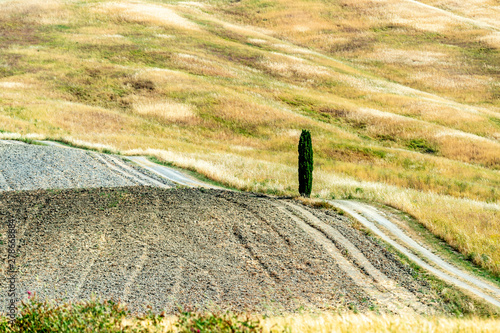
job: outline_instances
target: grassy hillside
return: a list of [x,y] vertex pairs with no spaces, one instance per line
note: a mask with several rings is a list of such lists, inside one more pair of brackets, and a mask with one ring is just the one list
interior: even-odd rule
[[197,171],[236,188],[270,193],[297,194],[297,144],[301,128],[311,130],[315,157],[313,196],[327,198],[356,198],[380,201],[411,214],[432,231],[480,265],[500,276],[500,31],[498,1],[487,0],[461,4],[451,1],[331,0],[151,1],[78,1],[74,0],[22,1],[0,1],[0,137],[46,137],[99,148],[111,148],[127,153],[145,153]]

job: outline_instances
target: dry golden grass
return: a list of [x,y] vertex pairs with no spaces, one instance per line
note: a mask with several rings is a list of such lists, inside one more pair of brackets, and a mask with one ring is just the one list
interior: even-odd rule
[[422,0],[421,2],[458,14],[462,16],[476,20],[500,28],[498,18],[500,15],[500,7],[497,1],[493,0],[481,0],[463,1],[441,0]]
[[423,7],[413,3],[390,0],[383,2],[383,5],[379,7],[376,14],[382,16],[391,23],[396,25],[398,24],[426,31],[437,32],[443,32],[458,29],[462,26],[462,23],[444,14],[440,13],[428,8]]
[[2,81],[4,82],[0,82],[0,87],[3,88],[7,89],[11,88],[26,88],[30,87],[26,84],[21,82],[16,82]]
[[[500,321],[496,319],[471,318],[461,319],[442,317],[432,317],[428,318],[420,316],[404,317],[388,315],[338,314],[323,313],[319,314],[299,314],[261,318],[256,316],[252,319],[259,321],[264,333],[278,332],[325,333],[338,333],[361,332],[384,333],[445,333],[449,332],[462,333],[472,333],[476,332],[489,333],[497,332]],[[145,328],[150,332],[180,332],[175,325],[177,317],[171,316],[164,318],[154,326],[149,320],[126,319],[121,322],[121,327],[137,328]]]
[[293,56],[276,53],[272,53],[268,59],[262,61],[262,65],[270,71],[271,73],[287,77],[297,76],[303,79],[310,80],[319,77],[331,77],[332,73],[328,69],[321,66],[313,65],[303,59]]
[[[432,50],[425,51],[417,49],[388,49],[385,47],[379,47],[372,53],[367,55],[365,59],[381,62],[397,68],[407,70],[410,68],[413,74],[405,82],[417,88],[427,90],[431,87],[434,92],[445,92],[453,91],[457,94],[467,95],[472,89],[478,92],[482,95],[487,95],[490,89],[490,85],[494,82],[494,78],[486,75],[473,75],[457,72],[456,69],[468,65],[459,60],[460,55],[449,51],[445,52]],[[490,37],[480,37],[483,41]]]
[[462,91],[462,93],[466,93],[470,89],[478,90],[479,89],[484,88],[485,94],[491,81],[487,79],[476,77],[469,75],[457,75],[446,77],[437,77],[431,73],[427,72],[421,72],[416,74],[413,78],[418,81],[424,82],[439,91],[439,90],[444,89],[448,90],[452,89],[458,91]]
[[[493,98],[488,89],[489,81],[487,76],[474,83],[478,92],[472,93],[471,86],[465,95],[463,91],[457,91],[453,83],[455,79],[465,83],[466,78],[460,75],[460,68],[470,68],[469,64],[462,64],[464,57],[455,47],[436,47],[437,43],[430,42],[427,33],[442,35],[453,45],[459,40],[468,43],[470,47],[480,48],[476,41],[495,41],[496,32],[487,27],[475,26],[468,21],[451,13],[426,7],[409,1],[395,1],[391,0],[377,1],[358,1],[346,0],[339,3],[328,3],[299,1],[291,3],[287,0],[276,0],[264,10],[258,10],[257,5],[234,4],[226,6],[229,13],[245,13],[239,17],[234,17],[272,30],[279,35],[304,45],[317,48],[331,54],[338,54],[366,64],[369,54],[376,54],[379,49],[390,50],[396,45],[400,48],[397,52],[406,52],[413,54],[417,51],[427,49],[444,55],[440,62],[447,62],[448,66],[425,65],[417,62],[411,65],[428,76],[417,81],[413,75],[400,75],[411,72],[406,61],[400,60],[382,68],[376,63],[370,64],[368,68],[382,74],[392,80],[413,86],[419,89],[429,90],[429,85],[434,83],[441,93],[453,98],[469,98],[468,102]],[[478,4],[493,13],[498,9],[490,3]],[[466,2],[463,7],[475,8],[477,4]],[[463,74],[468,75],[472,71],[466,70]],[[249,10],[256,10],[251,16]],[[431,75],[431,80],[424,81]]]
[[371,54],[367,55],[367,58],[393,64],[401,64],[407,66],[430,66],[428,65],[437,66],[435,65],[441,66],[460,65],[457,63],[451,62],[448,54],[442,52],[418,50],[398,49],[389,49],[380,47]]
[[194,84],[194,80],[191,79],[187,73],[177,70],[167,69],[161,68],[149,67],[147,68],[142,68],[136,71],[133,76],[136,79],[145,80],[149,80],[159,86],[170,85],[174,83],[179,84],[184,84],[188,85],[190,84]]
[[198,30],[199,29],[197,25],[185,18],[181,16],[173,10],[165,6],[143,3],[138,3],[122,1],[120,2],[107,2],[96,8],[96,12],[101,12],[127,22],[135,22],[147,24],[152,24],[172,26],[177,28],[184,29]]
[[495,48],[500,49],[500,32],[495,32],[488,34],[479,38],[481,42],[482,41],[485,42],[490,46]]
[[424,139],[435,145],[440,150],[441,155],[450,159],[458,160],[469,163],[477,163],[492,167],[500,165],[500,144],[495,139],[488,139],[469,133],[448,129],[444,127],[387,112],[383,112],[375,109],[360,108],[353,111],[343,110],[340,116],[345,119],[359,126],[363,126],[366,133],[371,136],[380,137],[398,138],[404,140],[409,140]]
[[18,133],[0,132],[0,139],[11,139],[13,140],[27,138],[27,139],[40,140],[47,138],[43,135],[33,133],[25,134],[22,135]]
[[110,46],[115,45],[119,43],[123,45],[133,45],[133,43],[125,38],[125,37],[119,34],[114,33],[108,34],[95,34],[91,32],[83,34],[73,34],[68,38],[71,40],[78,43],[82,43],[94,45],[106,45]]
[[432,332],[434,333],[445,332],[495,332],[500,324],[498,320],[492,319],[455,319],[434,317],[432,318],[426,318],[417,316],[413,318],[393,316],[361,315],[347,315],[322,314],[318,315],[291,315],[283,317],[271,317],[263,320],[264,332],[284,331],[287,327],[291,328],[291,332],[337,332],[341,333],[354,332],[363,332],[384,333],[388,332],[407,333]]
[[45,1],[32,0],[6,1],[0,1],[0,5],[2,9],[0,12],[0,18],[4,19],[13,16],[22,17],[23,22],[24,21],[40,24],[64,24],[69,22],[69,16],[72,13],[64,7],[65,2],[61,0],[43,0]]
[[192,107],[188,105],[169,100],[159,101],[158,102],[147,100],[148,101],[138,102],[133,105],[133,111],[140,115],[151,118],[163,123],[171,123],[196,124],[197,116]]
[[217,106],[211,110],[211,115],[229,122],[245,131],[248,130],[257,133],[261,131],[262,134],[266,133],[270,134],[278,128],[288,127],[300,121],[300,117],[292,113],[281,110],[250,100],[243,95],[229,96],[221,94],[216,96],[214,103]]
[[402,115],[408,117],[422,120],[428,123],[432,123],[459,130],[465,133],[469,133],[496,140],[500,139],[500,129],[493,123],[491,119],[500,119],[499,115],[496,113],[484,108],[467,107],[463,104],[451,103],[448,101],[439,101],[427,98],[414,98],[403,96],[396,96],[389,94],[380,94],[372,99],[385,106],[384,110],[393,113]]
[[186,70],[194,74],[206,75],[232,78],[236,77],[235,73],[226,67],[216,63],[215,61],[208,60],[195,55],[189,54],[179,53],[175,55],[175,62],[178,67]]

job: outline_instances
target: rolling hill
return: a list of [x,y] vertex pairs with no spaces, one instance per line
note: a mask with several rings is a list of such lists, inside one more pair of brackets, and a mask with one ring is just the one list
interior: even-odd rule
[[275,0],[207,1],[10,1],[0,0],[0,138],[49,138],[87,147],[116,150],[126,154],[143,153],[194,170],[234,188],[277,194],[297,194],[296,148],[301,128],[311,130],[315,155],[313,196],[320,198],[356,198],[384,203],[409,213],[430,230],[479,265],[499,277],[500,271],[500,141],[500,49],[499,2],[492,0],[459,3],[452,1],[371,0],[305,1]]

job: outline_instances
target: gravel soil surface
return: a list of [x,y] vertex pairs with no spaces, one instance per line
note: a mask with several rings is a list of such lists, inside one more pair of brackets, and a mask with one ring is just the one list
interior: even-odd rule
[[[108,161],[110,157],[106,155],[83,150],[32,145],[4,144],[0,143],[0,190],[31,190],[55,188],[59,189],[70,188],[111,187],[129,186],[143,184],[156,185],[147,181],[148,173],[136,166],[133,170],[138,170],[147,177],[142,177],[119,167],[111,168],[103,161]],[[163,179],[160,182],[168,186],[173,186],[172,182]]]
[[[252,194],[202,189],[166,189],[139,186],[133,187],[44,191],[0,192],[0,231],[2,243],[0,254],[3,260],[2,280],[5,281],[7,249],[7,223],[15,220],[18,260],[17,290],[22,299],[26,299],[28,289],[43,298],[68,300],[87,299],[93,295],[127,302],[133,311],[143,312],[148,304],[156,311],[175,312],[177,305],[191,305],[211,309],[249,310],[267,313],[287,312],[302,309],[344,309],[348,308],[366,311],[373,306],[373,299],[351,279],[330,255],[288,216],[274,206],[275,199]],[[353,241],[367,248],[367,257],[376,264],[397,270],[390,276],[414,291],[426,289],[425,283],[411,280],[411,272],[339,217],[322,215],[321,218],[335,225]],[[6,305],[6,285],[2,284],[1,305]]]

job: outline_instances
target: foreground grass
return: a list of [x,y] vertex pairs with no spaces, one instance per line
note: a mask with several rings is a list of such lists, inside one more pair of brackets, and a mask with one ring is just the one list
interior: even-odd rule
[[[311,130],[316,164],[313,196],[325,198],[359,198],[388,204],[414,216],[419,222],[477,264],[500,277],[500,175],[500,120],[498,74],[500,70],[497,33],[486,27],[457,22],[445,15],[389,0],[379,2],[342,0],[337,2],[275,0],[178,2],[174,1],[75,1],[71,0],[29,1],[0,0],[0,137],[50,138],[73,144],[126,153],[143,153],[194,171],[233,188],[288,195],[296,193],[296,147],[301,128]],[[456,10],[465,14],[467,4]]]
[[182,309],[177,316],[165,316],[161,314],[131,315],[123,305],[109,301],[92,301],[69,304],[57,304],[42,302],[32,299],[28,303],[24,303],[18,316],[11,325],[4,316],[0,317],[0,331],[5,332],[147,332],[222,332],[241,333],[250,332],[375,332],[494,332],[500,325],[499,319],[472,317],[467,318],[433,317],[414,316],[410,318],[391,315],[359,314],[346,313],[342,314],[327,313],[307,314],[294,314],[272,317],[262,317],[254,315],[223,313],[205,313]]

